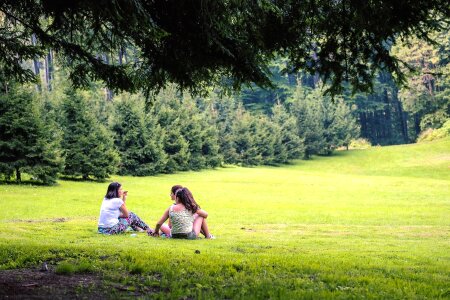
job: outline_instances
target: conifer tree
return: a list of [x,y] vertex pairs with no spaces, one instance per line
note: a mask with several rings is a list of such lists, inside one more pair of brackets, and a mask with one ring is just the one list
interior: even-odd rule
[[7,93],[0,93],[0,130],[2,137],[0,141],[0,171],[8,180],[15,173],[17,181],[21,181],[21,176],[22,172],[26,172],[46,184],[50,184],[55,182],[63,164],[59,149],[59,140],[52,122],[44,122],[39,106],[34,97],[29,93],[23,90],[19,90],[13,86]]
[[220,148],[219,137],[219,132],[217,124],[215,122],[213,105],[209,104],[205,109],[201,115],[202,115],[203,120],[202,124],[203,128],[203,133],[202,154],[206,161],[206,167],[213,168],[220,166],[223,160],[223,156],[219,152]]
[[293,96],[293,112],[297,118],[298,132],[300,138],[304,140],[305,149],[303,158],[308,159],[313,155],[319,153],[324,147],[323,125],[322,122],[321,96],[320,91],[316,90],[309,92],[299,85],[298,84]]
[[278,125],[280,131],[281,137],[281,145],[277,144],[275,151],[276,163],[287,163],[289,160],[301,158],[304,154],[304,145],[302,140],[297,133],[297,127],[296,120],[294,116],[290,115],[283,105],[278,102],[272,109],[272,121]]
[[208,167],[215,167],[219,165],[221,160],[218,151],[218,134],[210,116],[205,112],[201,112],[198,104],[191,97],[183,97],[179,110],[180,116],[180,120],[183,120],[182,133],[189,146],[190,159],[189,160],[189,169],[198,170]]
[[62,149],[64,150],[66,165],[65,163],[64,174],[72,176],[82,176],[83,179],[87,179],[92,176],[98,179],[104,179],[117,171],[117,166],[119,162],[119,156],[117,152],[114,148],[112,133],[108,131],[106,127],[95,118],[93,109],[88,101],[82,96],[74,90],[68,89],[66,92],[66,97],[63,101],[63,105],[62,109],[64,117]]
[[223,157],[224,163],[229,164],[234,164],[238,163],[238,154],[237,154],[234,142],[235,137],[233,131],[233,124],[235,123],[236,115],[235,111],[237,107],[235,99],[231,97],[224,97],[220,100],[214,93],[211,98],[213,106],[211,110],[211,116],[216,125],[220,137],[219,142],[219,152]]
[[188,168],[192,170],[198,170],[202,169],[206,167],[206,160],[203,156],[202,149],[204,137],[203,127],[202,125],[203,119],[195,105],[190,98],[186,99],[183,99],[183,102],[179,110],[180,116],[179,120],[180,124],[181,132],[188,145],[189,157]]
[[234,147],[237,154],[237,162],[245,166],[256,165],[260,164],[262,160],[262,157],[258,150],[255,140],[256,126],[255,121],[250,114],[245,111],[242,106],[239,106],[236,112],[236,116],[234,120],[232,127],[232,131],[234,138]]
[[259,117],[252,117],[254,120],[253,124],[254,128],[254,140],[257,151],[261,158],[261,163],[269,165],[275,164],[275,148],[277,144],[281,144],[281,136],[279,128],[264,115],[260,115]]
[[123,95],[122,100],[116,104],[115,119],[114,118],[113,130],[115,133],[115,145],[120,153],[121,161],[119,174],[126,175],[132,175],[141,176],[152,175],[160,172],[164,169],[165,157],[161,144],[157,144],[152,138],[146,124],[143,101],[135,96]]
[[356,121],[352,115],[350,110],[341,98],[336,98],[333,103],[329,97],[322,97],[322,119],[324,131],[324,146],[320,153],[330,155],[333,150],[341,146],[347,146],[350,142],[350,140],[359,136],[359,128],[356,123]]
[[152,163],[154,174],[158,173],[162,173],[165,171],[167,162],[168,160],[168,156],[164,150],[164,144],[166,133],[165,131],[158,122],[157,116],[147,113],[145,117],[145,121],[147,132],[148,141],[149,147],[151,151]]
[[156,118],[165,133],[163,143],[164,151],[167,155],[167,162],[165,166],[165,172],[170,173],[182,170],[182,171],[190,169],[188,165],[190,158],[189,145],[182,133],[185,125],[185,120],[181,111],[181,104],[180,100],[177,96],[174,87],[170,87],[163,91],[157,98],[149,113]]
[[188,163],[190,158],[189,147],[188,143],[184,138],[181,132],[181,128],[180,123],[178,118],[176,121],[170,124],[166,129],[164,144],[164,148],[165,152],[168,156],[168,160],[165,168],[166,172],[171,173],[177,171],[185,171],[189,169]]

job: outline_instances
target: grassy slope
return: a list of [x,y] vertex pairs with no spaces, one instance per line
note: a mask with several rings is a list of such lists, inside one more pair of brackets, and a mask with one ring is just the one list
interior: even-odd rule
[[[108,184],[64,181],[54,187],[0,185],[0,268],[33,267],[45,260],[55,263],[67,261],[75,265],[89,261],[92,270],[114,280],[131,273],[140,274],[140,284],[155,287],[154,297],[216,297],[229,298],[344,297],[432,298],[449,296],[450,266],[450,139],[421,144],[376,148],[368,150],[341,152],[332,157],[318,157],[311,161],[299,161],[289,166],[248,168],[231,167],[214,170],[144,178],[116,177],[129,192],[128,206],[152,226],[170,203],[168,193],[171,185],[179,183],[190,187],[199,203],[210,213],[209,224],[217,240],[182,241],[150,238],[140,234],[136,236],[102,236],[95,233],[100,202]],[[120,281],[131,284],[135,278],[131,276]]]

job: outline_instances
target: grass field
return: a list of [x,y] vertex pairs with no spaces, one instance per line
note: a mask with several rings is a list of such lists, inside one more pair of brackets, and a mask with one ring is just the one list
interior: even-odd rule
[[[297,298],[382,298],[399,299],[450,298],[450,138],[427,143],[337,152],[333,157],[317,157],[309,161],[297,161],[290,166],[248,168],[230,167],[214,170],[148,177],[113,177],[129,191],[128,208],[140,216],[152,227],[170,203],[169,190],[173,184],[182,184],[190,188],[199,203],[211,215],[208,219],[211,230],[218,239],[189,241],[147,237],[143,234],[112,236],[105,236],[95,233],[100,204],[108,183],[63,181],[52,187],[0,184],[0,273],[12,269],[38,269],[45,260],[51,266],[51,271],[67,278],[83,275],[101,280],[78,286],[66,292],[85,297],[95,294],[100,297],[122,298],[131,295],[147,298],[189,299],[194,298],[288,299]],[[42,292],[43,287],[36,287],[36,293]],[[21,287],[31,289],[25,282]]]

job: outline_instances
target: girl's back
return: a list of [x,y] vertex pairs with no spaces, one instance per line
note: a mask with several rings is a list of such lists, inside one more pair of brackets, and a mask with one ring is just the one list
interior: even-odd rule
[[169,216],[172,226],[172,234],[180,234],[178,233],[186,234],[192,232],[194,219],[194,215],[191,211],[187,210],[183,204],[179,203],[180,204],[172,205],[169,209]]

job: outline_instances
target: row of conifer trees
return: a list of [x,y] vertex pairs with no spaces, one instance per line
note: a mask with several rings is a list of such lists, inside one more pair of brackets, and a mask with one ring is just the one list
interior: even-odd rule
[[74,177],[103,179],[113,174],[142,176],[218,167],[228,163],[246,166],[265,164],[272,165],[283,164],[298,158],[309,158],[315,154],[331,154],[336,147],[347,145],[351,139],[358,136],[359,130],[348,106],[341,100],[322,96],[319,91],[305,89],[298,85],[285,103],[274,105],[269,115],[245,110],[237,97],[219,97],[214,91],[207,97],[197,98],[179,94],[173,86],[161,92],[150,104],[140,95],[121,94],[115,97],[113,101],[105,101],[98,88],[91,91],[78,91],[68,88],[63,92],[43,93],[37,94],[17,85],[0,95],[0,129],[2,136],[0,143],[0,176],[7,180],[14,178],[20,180],[23,172],[47,184],[54,183],[60,175]]

